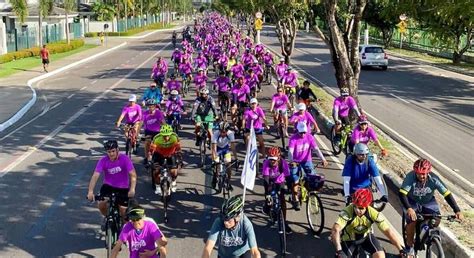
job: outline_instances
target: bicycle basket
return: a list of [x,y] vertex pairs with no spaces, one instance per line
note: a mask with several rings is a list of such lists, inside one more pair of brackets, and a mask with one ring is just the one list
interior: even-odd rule
[[325,180],[325,176],[322,174],[318,174],[314,175],[307,175],[305,181],[305,187],[310,191],[318,191],[323,187]]

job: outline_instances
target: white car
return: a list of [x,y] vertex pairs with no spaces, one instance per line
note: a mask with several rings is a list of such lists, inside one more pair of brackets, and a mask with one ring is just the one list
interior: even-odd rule
[[361,65],[361,68],[372,66],[372,67],[377,66],[382,68],[382,70],[387,70],[388,64],[388,56],[384,51],[382,47],[373,45],[361,45],[363,46],[359,46],[359,57]]

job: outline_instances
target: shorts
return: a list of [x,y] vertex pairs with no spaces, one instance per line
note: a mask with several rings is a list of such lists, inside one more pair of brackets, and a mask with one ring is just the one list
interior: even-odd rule
[[154,153],[153,156],[153,162],[158,164],[161,166],[165,166],[165,165],[171,168],[171,169],[175,169],[179,166],[177,166],[177,162],[176,155],[174,155],[170,157],[166,157],[166,165],[165,162],[165,157],[163,156],[159,153]]
[[228,99],[226,100],[230,99],[230,93],[227,91],[219,91],[218,94],[218,98],[221,99]]
[[42,64],[49,64],[50,63],[49,59],[42,59]]
[[105,184],[103,184],[100,190],[100,195],[103,196],[109,196],[113,193],[115,193],[117,196],[117,204],[120,206],[127,207],[128,205],[128,195],[129,189],[127,188],[118,188]]
[[172,123],[175,117],[176,117],[176,119],[178,122],[179,123],[181,119],[181,114],[176,112],[174,113],[173,113],[167,116],[167,124],[172,125]]
[[[434,214],[441,215],[440,211],[438,203],[437,203],[435,198],[433,197],[428,203],[422,204],[417,203],[413,200],[409,198],[408,199],[410,206],[414,209],[417,214]],[[407,216],[406,215],[406,210],[404,210],[405,216],[407,219],[407,223],[409,223],[414,222]]]
[[372,234],[368,234],[365,238],[359,240],[353,241],[342,241],[341,243],[343,252],[344,252],[347,257],[354,257],[354,253],[359,244],[365,252],[367,252],[372,255],[377,252],[379,251],[383,251],[383,250],[377,238]]
[[[195,118],[196,126],[200,126],[203,122],[206,123],[208,123],[207,129],[210,130],[213,128],[214,116],[212,114],[208,114],[207,116],[196,115]],[[203,118],[204,116],[204,120]]]
[[288,115],[288,111],[285,107],[284,109],[279,109],[275,109],[276,115],[277,113],[278,115],[280,110],[282,111],[282,115],[286,117]]
[[293,179],[293,182],[298,182],[299,180],[299,173],[298,173],[300,169],[303,169],[305,175],[307,174],[314,175],[315,173],[314,166],[312,161],[308,161],[304,162],[298,162],[298,164],[296,167],[290,166],[290,172]]
[[224,162],[226,163],[230,163],[231,161],[232,156],[229,145],[228,147],[227,145],[226,147],[222,148],[217,147],[217,157],[215,161],[218,162],[219,162],[220,156],[223,156],[224,158]]
[[345,125],[349,125],[350,123],[350,121],[349,116],[344,117],[340,116],[339,115],[339,120],[341,121],[343,126]]
[[159,130],[158,132],[146,130],[143,132],[145,133],[145,137],[148,138],[153,139],[158,133],[159,135]]
[[153,79],[156,84],[161,87],[163,86],[163,83],[165,79],[165,76],[163,75],[154,75]]
[[[263,130],[263,128],[257,129],[255,127],[255,134],[258,135],[263,135],[264,128]],[[250,133],[250,128],[245,128],[244,133]]]

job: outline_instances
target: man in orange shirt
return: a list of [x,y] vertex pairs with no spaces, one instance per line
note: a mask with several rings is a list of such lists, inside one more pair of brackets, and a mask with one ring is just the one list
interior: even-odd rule
[[49,64],[49,51],[46,47],[46,43],[40,51],[40,57],[41,55],[43,67],[45,72],[49,72],[47,70],[47,68]]

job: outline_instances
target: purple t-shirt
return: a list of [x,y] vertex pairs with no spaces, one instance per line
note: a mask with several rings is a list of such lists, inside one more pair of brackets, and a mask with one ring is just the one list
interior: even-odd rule
[[236,97],[237,101],[241,102],[245,102],[247,98],[247,95],[250,93],[250,89],[248,85],[246,84],[245,83],[242,87],[237,84],[232,88],[232,95],[233,93]]
[[350,96],[347,96],[345,102],[342,97],[339,97],[335,98],[333,105],[333,108],[339,110],[338,112],[339,116],[343,117],[347,117],[349,114],[350,109],[354,109],[356,107],[356,103],[354,99]]
[[377,137],[376,133],[373,128],[369,127],[367,128],[365,132],[361,131],[361,130],[360,126],[357,126],[352,133],[351,138],[352,142],[355,143],[357,139],[360,143],[369,144],[367,143],[371,140],[375,142],[376,140],[377,142]]
[[[120,234],[119,239],[120,240],[128,245],[130,253],[130,258],[139,258],[141,252],[152,250],[156,248],[156,241],[162,237],[163,235],[161,231],[156,223],[153,219],[145,217],[144,220],[144,226],[141,230],[140,234],[138,234],[133,226],[132,221],[125,224]],[[158,255],[153,255],[152,258],[158,258]]]
[[285,73],[288,66],[286,63],[280,63],[276,65],[276,73],[278,78],[282,78]]
[[116,188],[129,189],[129,175],[134,169],[133,163],[127,155],[119,153],[117,160],[111,161],[108,156],[105,156],[99,160],[94,171],[100,174],[104,173],[104,184],[106,184]]
[[279,171],[279,167],[280,167],[278,164],[272,168],[271,163],[268,159],[263,162],[262,176],[269,176],[271,180],[277,184],[281,184],[285,182],[285,177],[290,176],[289,167],[289,166],[286,160],[282,159],[281,160],[281,167],[283,171]]
[[289,152],[293,153],[293,161],[298,163],[303,162],[312,161],[312,149],[316,149],[317,145],[315,139],[312,134],[308,133],[306,133],[302,138],[298,133],[293,135],[292,135],[289,140],[288,147]]
[[126,105],[122,110],[122,115],[124,115],[126,120],[126,123],[131,124],[131,123],[135,123],[141,120],[142,118],[142,110],[140,106],[140,105],[135,104],[132,106]]
[[307,111],[305,111],[303,115],[300,115],[299,112],[294,113],[291,117],[290,119],[290,123],[294,124],[295,126],[300,122],[306,123],[309,129],[315,123],[316,123],[314,119],[311,114]]
[[155,132],[159,132],[161,127],[161,124],[164,119],[164,117],[163,113],[159,110],[155,109],[154,113],[150,113],[152,112],[150,110],[146,110],[143,114],[143,120],[144,129],[148,131]]
[[172,99],[167,100],[165,105],[166,107],[166,111],[168,115],[175,113],[182,113],[184,104],[181,98],[178,99],[173,101]]
[[262,129],[263,127],[263,118],[265,117],[265,113],[264,112],[261,108],[257,106],[255,110],[250,109],[252,108],[247,108],[243,115],[245,120],[245,125],[247,129],[250,129],[251,123],[252,119],[253,121],[253,125],[254,129]]
[[171,80],[167,83],[167,87],[168,91],[177,90],[179,92],[181,88],[181,82],[176,80]]
[[205,87],[206,85],[207,79],[208,79],[206,75],[202,74],[204,75],[196,75],[194,78],[194,82],[196,86],[196,90],[197,88],[198,90]]
[[251,88],[255,88],[257,85],[259,81],[257,74],[254,73],[252,76],[248,74],[248,75],[245,76],[245,80],[249,86]]
[[297,78],[296,73],[292,72],[288,73],[287,73],[284,75],[283,76],[284,85],[290,85],[292,87],[296,87],[297,85]]
[[275,104],[274,105],[274,109],[277,110],[286,110],[287,108],[287,103],[289,103],[289,100],[287,96],[288,95],[282,94],[277,93],[272,96],[272,100]]
[[236,78],[239,78],[244,76],[244,71],[245,73],[244,66],[241,64],[236,64],[231,67],[231,71]]
[[216,87],[217,85],[218,91],[223,92],[228,92],[229,90],[229,86],[230,80],[229,78],[224,76],[224,77],[219,76],[215,81],[214,84]]

